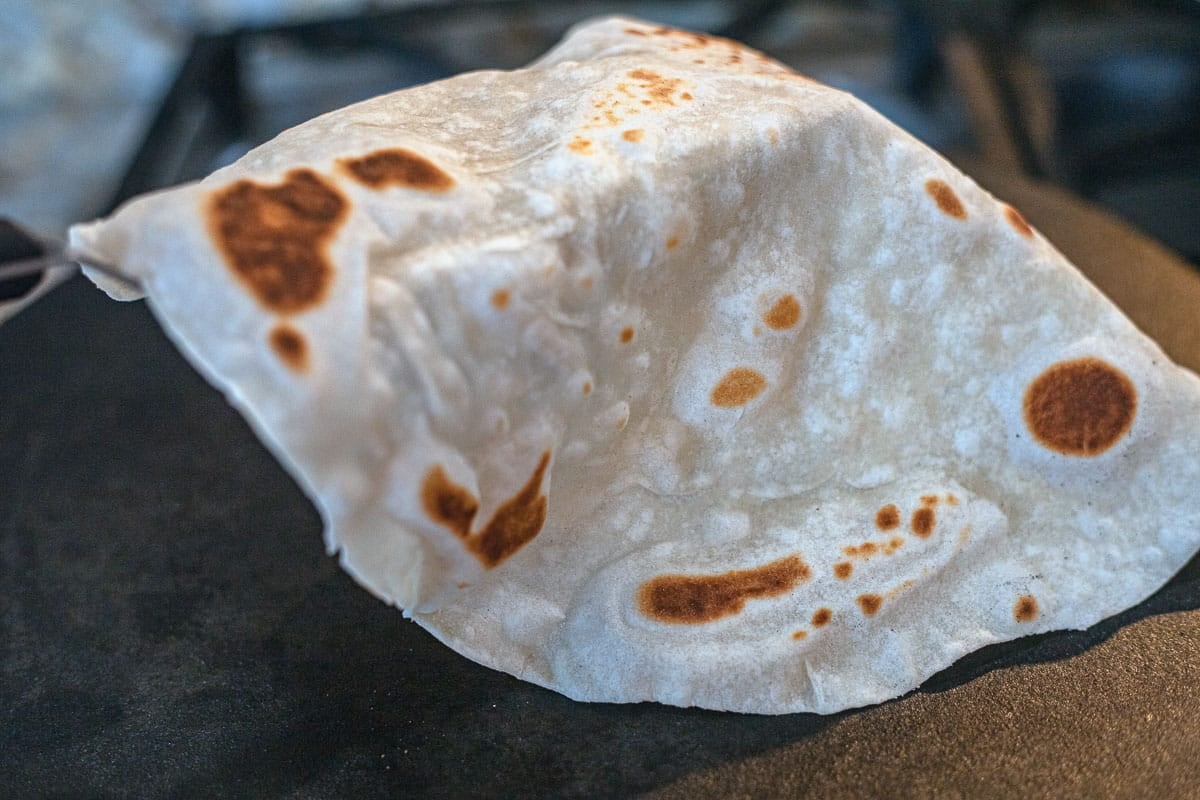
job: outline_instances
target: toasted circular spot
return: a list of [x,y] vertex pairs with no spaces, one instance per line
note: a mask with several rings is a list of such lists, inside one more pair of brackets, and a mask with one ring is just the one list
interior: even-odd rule
[[796,298],[791,294],[786,294],[774,303],[762,318],[769,328],[780,330],[792,328],[799,322],[801,314],[801,308]]
[[342,159],[338,162],[346,172],[357,181],[373,189],[380,189],[396,186],[434,192],[446,192],[455,185],[455,179],[427,158],[404,148],[390,148],[352,159]]
[[590,140],[577,137],[568,143],[567,147],[572,151],[579,154],[590,154],[591,152],[592,144]]
[[816,610],[812,616],[811,623],[814,627],[822,627],[830,621],[832,617],[832,611],[827,608],[823,607]]
[[745,367],[736,367],[725,374],[711,392],[710,399],[713,405],[724,408],[731,408],[740,406],[749,402],[764,391],[767,385],[765,377],[755,370]]
[[853,569],[853,565],[849,562],[839,562],[833,565],[833,572],[836,577],[841,580],[847,579],[851,576]]
[[626,141],[634,143],[639,142],[642,140],[644,133],[643,129],[629,129],[622,132],[622,138]]
[[882,604],[883,598],[877,594],[870,593],[858,596],[857,602],[862,612],[868,616],[872,616],[878,611]]
[[1025,424],[1036,440],[1046,448],[1068,456],[1092,457],[1101,454],[1117,443],[1130,429],[1137,411],[1137,393],[1132,382],[1122,371],[1100,359],[1090,356],[1057,363],[1049,367],[1031,383],[1025,393],[1023,403]]
[[509,305],[510,299],[510,293],[506,290],[501,289],[493,292],[491,296],[491,304],[498,309],[504,309]]
[[952,188],[946,182],[939,179],[928,179],[925,184],[926,191],[935,201],[942,212],[957,219],[965,219],[967,215],[966,209]]
[[1033,236],[1033,230],[1020,213],[1013,207],[1009,205],[1004,205],[1004,213],[1007,220],[1014,229],[1023,236],[1030,238]]
[[234,274],[266,309],[282,314],[298,313],[317,305],[323,300],[335,272],[326,255],[327,245],[345,218],[349,205],[343,196],[310,169],[296,169],[287,173],[283,182],[276,185],[265,185],[242,179],[212,193],[207,206],[208,226],[217,248]]
[[680,238],[676,235],[672,235],[667,239],[666,244],[667,249],[673,249],[678,246],[680,242]]
[[622,343],[629,343],[634,337],[634,329],[631,327],[625,327],[620,333],[619,338]]
[[876,527],[882,530],[891,530],[899,526],[900,522],[900,512],[896,505],[892,504],[888,504],[878,510],[875,519]]
[[922,538],[926,538],[932,534],[936,523],[936,514],[932,507],[924,506],[914,511],[911,518],[911,528],[914,534]]
[[1014,617],[1018,622],[1029,622],[1036,618],[1039,612],[1038,604],[1035,597],[1031,595],[1023,595],[1017,598],[1013,611]]
[[807,631],[803,630],[796,630],[792,635],[793,640],[802,640],[807,637]]
[[582,392],[585,396],[591,393],[593,387],[591,381],[585,381],[582,386]]
[[275,353],[288,367],[297,372],[305,372],[308,367],[308,350],[307,341],[301,332],[289,325],[281,324],[274,327],[269,334],[269,342],[272,349]]
[[719,575],[659,575],[643,583],[637,591],[637,605],[643,615],[664,622],[682,624],[696,624],[709,622],[741,612],[747,600],[783,595],[811,576],[810,568],[798,557],[793,554],[757,568],[730,571]]

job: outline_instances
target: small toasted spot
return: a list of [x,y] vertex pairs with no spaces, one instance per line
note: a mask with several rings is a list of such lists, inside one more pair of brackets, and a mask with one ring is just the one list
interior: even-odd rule
[[208,227],[215,244],[234,274],[264,307],[279,314],[300,313],[318,305],[323,301],[335,273],[326,252],[329,243],[348,214],[349,203],[336,189],[310,169],[296,169],[287,173],[283,182],[276,185],[265,185],[243,179],[212,193],[207,207]]
[[762,318],[769,328],[780,330],[792,328],[799,322],[801,314],[801,307],[793,294],[787,294],[777,300]]
[[639,142],[643,139],[644,131],[641,129],[630,129],[623,131],[622,138],[627,141],[634,143]]
[[637,593],[637,605],[643,615],[663,622],[681,624],[697,624],[710,622],[739,613],[748,600],[780,596],[811,577],[810,568],[796,555],[785,557],[757,568],[731,571],[716,575],[687,575],[671,574],[654,577],[641,585]]
[[1137,411],[1137,393],[1132,382],[1123,372],[1099,358],[1085,357],[1057,363],[1048,368],[1031,383],[1025,394],[1023,403],[1025,424],[1036,440],[1046,448],[1067,456],[1082,457],[1097,456],[1114,446],[1130,429]]
[[591,393],[592,389],[592,385],[590,381],[585,381],[582,386],[582,392],[585,396]]
[[498,309],[506,309],[510,301],[510,296],[507,290],[500,289],[495,291],[491,296],[491,304]]
[[955,494],[951,493],[946,495],[946,501],[948,505],[955,506],[959,504],[959,500]]
[[740,406],[748,403],[764,391],[767,385],[765,377],[755,370],[745,367],[736,367],[728,372],[711,391],[710,399],[713,405],[724,408],[731,408]]
[[876,527],[881,530],[891,530],[899,526],[900,522],[900,512],[896,505],[892,504],[888,504],[878,510],[875,519]]
[[803,630],[796,630],[792,635],[793,640],[802,640],[807,637],[807,631]]
[[643,31],[633,28],[627,28],[623,30],[626,34],[644,37],[650,35]]
[[878,546],[873,542],[868,541],[859,546],[859,552],[864,556],[870,556],[875,554],[878,550]]
[[672,235],[667,239],[666,244],[667,249],[673,249],[678,246],[680,240],[678,235]]
[[468,538],[471,523],[478,508],[478,501],[466,488],[452,482],[441,465],[436,465],[427,472],[422,484],[421,491],[422,505],[427,515],[435,522],[448,528],[461,538]]
[[622,343],[629,343],[634,337],[634,329],[631,327],[626,327],[621,330],[619,337]]
[[935,511],[931,507],[925,506],[914,511],[911,518],[911,528],[914,534],[922,538],[927,538],[933,533],[936,521]]
[[308,368],[308,351],[307,342],[303,334],[288,324],[281,324],[274,327],[269,334],[269,342],[274,352],[288,367],[297,372],[305,372]]
[[833,565],[833,572],[836,577],[841,580],[847,579],[851,576],[853,569],[853,565],[849,562],[839,562]]
[[816,610],[812,616],[811,623],[814,627],[823,627],[832,619],[832,611],[825,607],[823,607]]
[[583,155],[591,154],[592,150],[592,141],[577,136],[566,146],[573,152]]
[[694,99],[690,93],[685,91],[680,96],[682,100],[686,101],[690,101]]
[[446,192],[455,185],[455,179],[427,158],[404,148],[390,148],[357,158],[340,160],[339,165],[355,180],[373,189],[380,189],[396,186],[433,192]]
[[967,213],[965,208],[955,192],[946,182],[939,179],[928,179],[925,184],[926,191],[935,201],[942,212],[956,219],[966,219]]
[[769,144],[774,145],[778,144],[779,137],[779,133],[777,129],[773,128],[768,128],[766,132]]
[[594,281],[592,276],[588,275],[580,279],[580,287],[586,290],[588,290],[592,288]]
[[869,616],[873,616],[878,611],[882,604],[883,598],[877,594],[869,593],[858,596],[857,602],[863,614]]
[[1019,622],[1030,622],[1038,616],[1039,608],[1036,599],[1033,595],[1021,595],[1016,602],[1013,610],[1014,618]]
[[645,69],[636,69],[627,73],[630,78],[641,82],[641,88],[650,96],[642,101],[645,105],[657,104],[661,106],[674,106],[673,94],[683,82],[680,78],[667,78],[655,72]]
[[1018,233],[1027,238],[1031,238],[1034,232],[1032,228],[1018,211],[1013,207],[1009,205],[1004,205],[1004,211],[1005,217],[1009,223]]
[[921,504],[929,506],[936,505],[938,502],[938,497],[935,495],[921,495],[920,500]]

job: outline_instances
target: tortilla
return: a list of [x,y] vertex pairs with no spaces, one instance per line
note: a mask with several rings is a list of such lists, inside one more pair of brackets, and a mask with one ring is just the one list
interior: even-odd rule
[[730,41],[614,18],[583,25],[527,70],[474,73],[370,100],[303,123],[203,181],[134,200],[108,219],[72,229],[73,250],[135,278],[178,347],[235,404],[322,511],[328,547],[357,580],[467,657],[585,701],[657,701],[761,713],[830,712],[896,697],[977,647],[1033,633],[1086,626],[1141,601],[1200,547],[1200,380],[1171,362],[1019,215],[863,104]]

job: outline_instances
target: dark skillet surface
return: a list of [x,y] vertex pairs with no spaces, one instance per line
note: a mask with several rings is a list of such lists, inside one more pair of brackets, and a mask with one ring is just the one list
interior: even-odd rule
[[[0,329],[0,797],[390,797],[403,796],[594,797],[652,793],[661,797],[868,796],[975,797],[985,796],[1176,797],[1200,791],[1200,611],[1200,565],[1195,561],[1148,601],[1089,630],[1032,637],[975,653],[899,701],[833,716],[756,717],[650,705],[583,705],[471,663],[356,586],[323,551],[317,514],[236,413],[179,356],[142,304],[116,304],[77,278]],[[1001,176],[984,176],[1129,310],[1179,361],[1200,365],[1200,278],[1159,247],[1065,196]]]

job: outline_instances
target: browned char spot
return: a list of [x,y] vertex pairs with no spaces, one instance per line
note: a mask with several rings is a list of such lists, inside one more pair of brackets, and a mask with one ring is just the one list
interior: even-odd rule
[[550,453],[546,450],[526,484],[512,497],[497,508],[490,521],[478,532],[471,534],[470,527],[479,503],[468,490],[451,482],[440,465],[433,468],[427,473],[421,488],[422,505],[430,518],[450,529],[466,543],[468,549],[489,569],[498,565],[534,538],[540,532],[546,516],[547,499],[541,492],[542,481],[550,460]]
[[634,337],[634,328],[627,326],[621,330],[619,337],[621,343],[629,343]]
[[900,525],[900,515],[899,510],[895,504],[888,504],[878,510],[875,519],[875,523],[877,528],[884,531],[894,529]]
[[436,465],[427,472],[421,487],[421,495],[422,505],[427,515],[436,522],[448,528],[461,538],[465,539],[469,536],[471,523],[478,509],[478,502],[469,490],[451,481],[441,465]]
[[811,619],[811,624],[815,627],[822,627],[830,621],[832,617],[832,611],[826,607],[822,607],[815,611]]
[[914,511],[911,518],[911,528],[914,534],[922,538],[927,538],[933,533],[936,522],[936,515],[934,509],[928,506],[924,506]]
[[792,328],[799,322],[801,314],[801,307],[793,294],[786,294],[777,300],[766,313],[763,318],[768,327],[776,330],[780,330]]
[[807,631],[803,630],[795,630],[792,635],[793,640],[804,640],[807,636]]
[[783,595],[810,577],[810,568],[797,556],[791,555],[757,568],[730,571],[720,575],[661,575],[647,581],[638,588],[637,603],[641,613],[650,618],[669,623],[694,624],[710,622],[741,612],[747,600]]
[[1013,610],[1014,618],[1019,622],[1029,622],[1036,618],[1039,612],[1039,608],[1036,599],[1033,595],[1021,595],[1016,602]]
[[935,178],[927,180],[925,184],[926,191],[935,201],[942,212],[956,219],[965,219],[967,215],[966,209],[952,188],[944,181]]
[[283,182],[276,185],[262,185],[249,180],[240,180],[214,193],[209,199],[207,211],[209,229],[218,249],[233,272],[263,306],[276,313],[287,314],[308,310],[323,300],[335,272],[326,255],[327,246],[346,216],[349,205],[343,196],[310,169],[296,169],[287,173]]
[[674,106],[673,95],[682,83],[682,79],[676,78],[666,78],[655,72],[645,69],[636,69],[628,72],[629,77],[640,82],[643,89],[649,96],[642,103],[649,105]]
[[843,548],[843,553],[850,557],[856,557],[860,556],[865,558],[875,555],[880,549],[879,545],[873,542],[867,541],[858,546],[852,545]]
[[357,181],[373,189],[381,189],[396,186],[433,192],[446,192],[455,185],[455,179],[427,158],[404,148],[390,148],[352,159],[342,159],[339,163],[347,173]]
[[674,249],[680,243],[680,239],[678,235],[672,235],[666,240],[666,245],[667,249]]
[[269,342],[274,352],[288,367],[297,372],[305,372],[308,368],[308,351],[307,342],[302,333],[291,326],[286,324],[279,324],[272,329],[269,335]]
[[1033,237],[1033,230],[1020,213],[1013,207],[1009,205],[1004,205],[1004,213],[1007,220],[1012,227],[1023,236],[1029,238]]
[[641,129],[630,129],[623,131],[622,138],[626,141],[633,143],[639,142],[643,139],[644,131]]
[[638,36],[643,37],[650,35],[649,34],[641,30],[634,28],[627,28],[623,30],[626,34]]
[[833,572],[836,578],[843,580],[847,579],[851,576],[853,569],[853,565],[849,562],[844,561],[833,564]]
[[740,406],[749,402],[765,390],[767,383],[765,377],[755,370],[745,367],[736,367],[725,374],[711,392],[710,399],[713,405],[724,408],[731,408]]
[[592,141],[577,136],[572,141],[568,143],[567,147],[573,152],[584,155],[592,154]]
[[882,604],[883,599],[880,595],[872,593],[858,595],[857,602],[863,614],[868,616],[872,616],[877,613]]
[[509,305],[510,299],[509,291],[502,289],[493,292],[491,296],[491,304],[498,309],[504,309]]
[[1137,409],[1137,393],[1132,382],[1123,372],[1099,358],[1084,357],[1057,363],[1049,367],[1030,384],[1024,395],[1023,407],[1025,424],[1036,440],[1045,447],[1064,455],[1087,457],[1099,455],[1115,445],[1131,428]]

